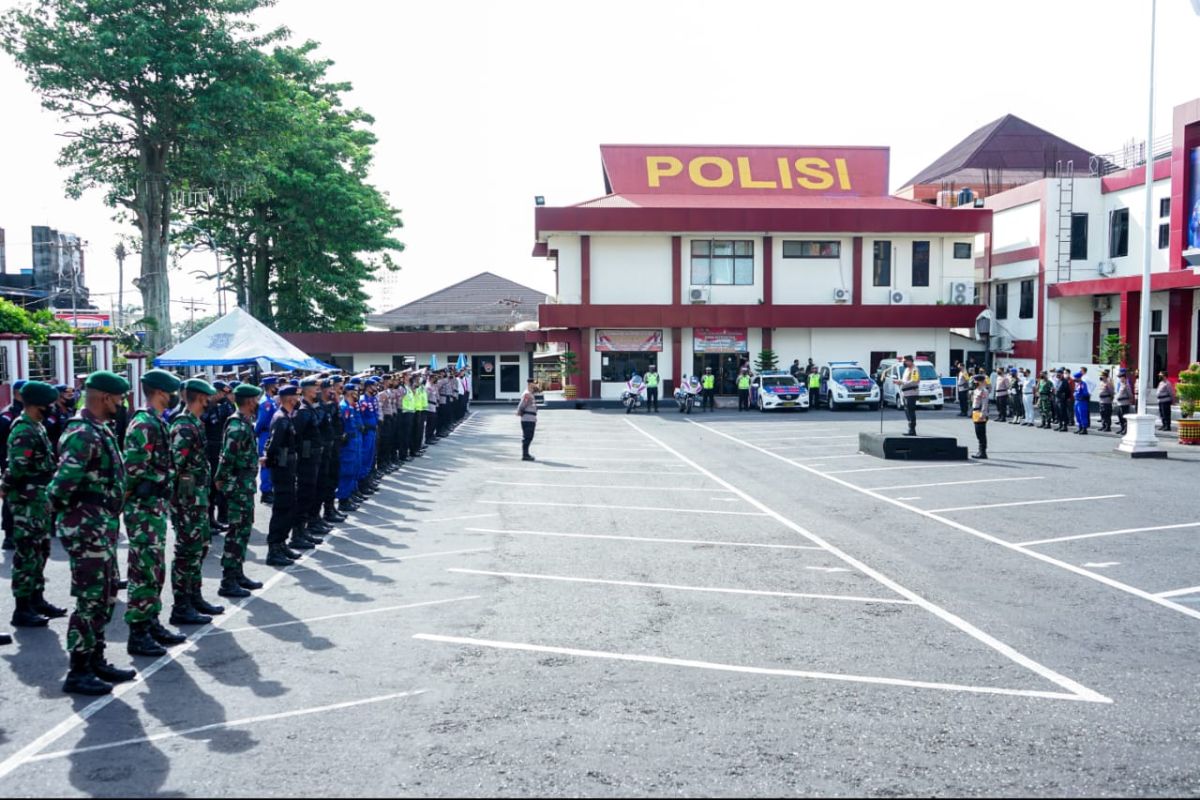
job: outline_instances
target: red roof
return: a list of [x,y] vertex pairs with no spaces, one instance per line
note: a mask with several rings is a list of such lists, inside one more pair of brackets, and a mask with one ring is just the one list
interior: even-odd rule
[[570,206],[576,208],[665,208],[686,209],[690,208],[721,209],[803,209],[822,210],[843,209],[866,210],[919,210],[935,212],[940,210],[931,204],[886,195],[861,197],[773,194],[760,196],[744,196],[689,194],[612,194]]

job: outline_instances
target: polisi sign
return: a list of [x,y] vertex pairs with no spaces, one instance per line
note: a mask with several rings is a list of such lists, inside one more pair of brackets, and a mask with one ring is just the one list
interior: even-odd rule
[[768,195],[777,194],[831,196],[879,196],[887,194],[888,149],[880,147],[672,146],[605,145],[601,148],[606,180],[611,192],[619,194],[687,194]]

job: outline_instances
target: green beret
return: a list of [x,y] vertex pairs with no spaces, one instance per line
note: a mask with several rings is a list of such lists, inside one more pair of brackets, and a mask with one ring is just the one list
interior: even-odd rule
[[262,393],[262,389],[256,386],[249,384],[239,384],[234,390],[234,395],[237,400],[249,398],[258,398]]
[[123,395],[129,392],[131,387],[129,381],[123,377],[107,370],[100,370],[91,373],[85,383],[85,388],[93,389],[110,394]]
[[161,369],[153,369],[146,372],[140,380],[144,388],[161,390],[169,393],[178,391],[181,385],[181,380],[168,371]]
[[205,380],[198,378],[193,378],[186,381],[182,384],[183,388],[189,391],[198,392],[210,396],[216,394],[216,390],[213,385]]
[[53,386],[40,381],[26,381],[18,393],[25,404],[37,406],[47,406],[55,402],[59,394],[58,390]]

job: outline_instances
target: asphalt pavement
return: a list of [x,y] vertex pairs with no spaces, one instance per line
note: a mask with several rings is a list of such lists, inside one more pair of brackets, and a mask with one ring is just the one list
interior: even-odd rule
[[[4,796],[827,795],[1200,795],[1200,524],[1192,503],[1200,451],[1164,441],[1169,459],[1137,462],[1114,452],[1115,436],[1077,435],[992,423],[988,462],[916,463],[885,461],[856,452],[860,430],[904,430],[897,412],[717,413],[682,415],[664,405],[662,414],[543,410],[530,464],[520,461],[519,426],[510,409],[481,409],[416,463],[386,478],[383,490],[320,548],[283,572],[263,566],[268,509],[260,506],[247,571],[268,585],[161,659],[134,659],[142,678],[99,702],[63,696],[65,619],[17,635],[17,644],[0,649],[0,793]],[[948,411],[920,413],[921,433],[954,435],[973,447],[972,425]],[[48,597],[61,605],[68,601],[66,556],[55,541]],[[126,666],[123,602],[109,633],[112,661]],[[207,559],[207,595],[214,600],[219,567],[215,553]]]

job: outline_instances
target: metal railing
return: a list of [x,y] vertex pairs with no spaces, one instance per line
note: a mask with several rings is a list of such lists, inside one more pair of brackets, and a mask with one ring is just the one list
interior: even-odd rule
[[[1092,156],[1089,161],[1089,171],[1091,176],[1103,176],[1142,165],[1146,163],[1146,140],[1131,140],[1116,151]],[[1165,134],[1154,139],[1151,143],[1151,157],[1154,161],[1171,155],[1173,143],[1173,134]]]
[[74,373],[77,377],[82,378],[94,371],[96,360],[96,345],[88,345],[82,346],[76,345],[74,352]]
[[10,376],[8,370],[8,346],[0,346],[0,383],[8,383],[10,380]]
[[34,345],[29,347],[29,370],[28,379],[55,383],[57,349],[51,345]]

